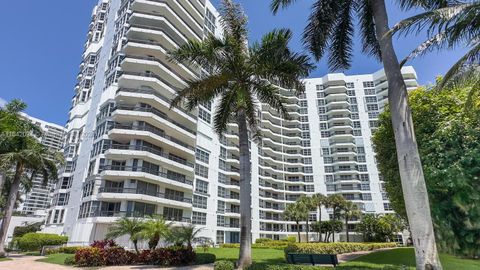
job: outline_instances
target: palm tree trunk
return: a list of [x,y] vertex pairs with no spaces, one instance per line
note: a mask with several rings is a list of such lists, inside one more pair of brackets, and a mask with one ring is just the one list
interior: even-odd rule
[[346,233],[346,242],[349,242],[349,236],[348,221],[348,216],[345,217]]
[[246,118],[245,112],[242,108],[237,114],[237,121],[239,132],[240,169],[240,209],[241,213],[240,222],[241,226],[240,237],[240,250],[237,265],[238,269],[243,269],[252,264],[251,249],[252,242],[251,227],[252,229],[251,220],[251,166],[249,145],[249,141]]
[[374,0],[372,3],[373,15],[376,27],[376,36],[379,37],[379,41],[385,73],[389,84],[389,95],[388,95],[395,138],[400,175],[409,224],[412,230],[412,237],[415,248],[417,270],[440,270],[442,267],[438,256],[430,211],[427,189],[425,183],[421,161],[418,151],[411,112],[408,102],[408,95],[406,87],[392,42],[392,38],[385,35],[389,31],[387,11],[384,0]]
[[298,240],[299,244],[301,242],[300,229],[299,223],[297,220],[296,225],[297,223],[297,228]]
[[309,221],[307,217],[306,224],[306,238],[307,238],[306,240],[308,244],[309,241]]
[[7,233],[10,222],[16,202],[21,180],[21,177],[24,172],[24,165],[22,162],[18,162],[16,166],[15,174],[13,180],[9,193],[7,203],[4,209],[5,209],[4,216],[2,220],[2,223],[0,227],[0,257],[5,257],[5,242],[7,237]]
[[136,239],[132,241],[134,245],[134,248],[137,254],[139,254],[139,252],[137,244],[138,240]]

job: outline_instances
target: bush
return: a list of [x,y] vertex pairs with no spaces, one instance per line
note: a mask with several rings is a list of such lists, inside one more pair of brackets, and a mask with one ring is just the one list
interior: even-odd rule
[[[257,248],[262,249],[260,248],[267,249],[282,249],[282,250],[288,246],[291,243],[286,241],[280,240],[273,240],[267,241],[261,240],[261,242],[259,243],[252,244],[252,248]],[[235,243],[227,243],[223,244],[219,244],[221,248],[239,248],[241,244]]]
[[354,243],[352,242],[348,243],[342,242],[336,243],[298,243],[290,244],[285,250],[285,254],[292,253],[322,254],[338,254],[354,252],[359,251],[363,251],[379,249],[384,248],[392,248],[397,246],[397,243],[392,242],[388,243]]
[[[283,264],[279,265],[261,264],[255,264],[255,263],[246,269],[251,270],[317,270],[321,269],[318,266],[302,265]],[[380,270],[405,270],[409,269],[408,267],[400,266],[393,266],[388,265],[390,266],[385,266],[382,268],[377,268]],[[359,270],[371,270],[372,268],[367,266],[363,267],[359,266],[353,266],[351,267],[342,267],[342,269]]]
[[297,240],[295,236],[289,236],[280,240],[281,241],[285,241],[291,243],[295,243]]
[[66,257],[64,261],[64,264],[67,265],[74,265],[76,264],[75,257],[73,256],[69,256],[71,257]]
[[214,254],[208,253],[197,253],[196,256],[195,263],[196,265],[209,264],[214,263],[216,259],[216,257]]
[[255,242],[257,244],[268,242],[275,241],[269,238],[257,238]]
[[195,260],[196,255],[192,248],[178,247],[170,247],[168,248],[159,248],[154,250],[150,252],[150,260],[148,264],[168,266],[173,266],[192,264]]
[[234,270],[235,268],[234,263],[230,261],[222,260],[214,263],[214,270]]
[[86,267],[99,266],[104,265],[103,262],[102,254],[101,253],[101,249],[100,249],[96,247],[84,247],[86,248],[81,248],[76,251],[75,256],[75,261],[76,265]]
[[69,247],[64,247],[54,248],[48,249],[45,251],[46,255],[54,254],[58,253],[75,254],[78,249],[83,248],[80,246],[67,246]]
[[18,226],[14,228],[13,235],[14,239],[16,237],[21,237],[26,234],[29,233],[34,233],[41,230],[41,224],[42,226],[43,222],[38,222],[29,225],[23,226]]
[[18,239],[17,242],[18,248],[23,251],[40,251],[43,246],[56,245],[63,245],[68,241],[68,237],[54,234],[36,233],[27,233]]
[[96,240],[89,246],[94,247],[101,249],[109,248],[110,247],[114,247],[118,246],[114,240]]

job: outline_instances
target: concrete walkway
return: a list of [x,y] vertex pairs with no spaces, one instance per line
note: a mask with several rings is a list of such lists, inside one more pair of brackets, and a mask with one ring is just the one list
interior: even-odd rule
[[[76,267],[66,266],[36,261],[37,260],[46,257],[40,256],[28,256],[17,254],[9,256],[13,260],[3,261],[0,262],[0,270],[63,270],[80,269]],[[159,269],[159,267],[154,266],[136,265],[131,266],[112,266],[108,267],[96,268],[94,269],[109,270],[133,270],[137,269],[142,270],[155,269]],[[213,270],[213,264],[211,265],[189,266],[183,267],[161,268],[161,270]]]

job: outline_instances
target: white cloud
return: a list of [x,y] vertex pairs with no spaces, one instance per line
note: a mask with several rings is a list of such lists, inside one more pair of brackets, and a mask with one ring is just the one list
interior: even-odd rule
[[0,97],[0,107],[3,107],[6,103],[7,105],[7,101],[3,99]]

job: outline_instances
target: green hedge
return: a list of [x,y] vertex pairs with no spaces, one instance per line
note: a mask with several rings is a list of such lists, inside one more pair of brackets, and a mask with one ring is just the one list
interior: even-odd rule
[[339,242],[334,243],[294,243],[289,245],[285,250],[285,254],[292,253],[322,254],[338,254],[354,252],[359,251],[365,251],[378,249],[385,248],[392,248],[397,247],[397,243],[392,242],[388,243],[371,243]]
[[47,254],[47,255],[59,253],[74,254],[79,249],[83,247],[79,246],[69,246],[67,247],[62,247],[49,249],[44,252]]
[[40,251],[43,246],[56,245],[63,245],[68,241],[68,237],[54,234],[36,233],[28,233],[17,239],[18,248],[23,251]]
[[235,268],[234,263],[230,261],[225,260],[221,260],[214,263],[214,270],[234,270]]
[[215,262],[216,258],[215,254],[207,253],[196,253],[195,264],[198,265],[206,264],[210,264]]
[[[246,269],[249,270],[311,270],[328,269],[322,267],[322,268],[318,266],[304,265],[281,264],[280,265],[262,264],[252,264],[251,266]],[[363,267],[359,266],[343,266],[342,269],[349,270],[372,270],[372,268],[367,266]],[[408,268],[401,266],[399,266],[387,265],[382,268],[378,268],[378,270],[404,270]],[[330,268],[333,269],[335,268]]]
[[[256,240],[255,244],[252,244],[252,248],[274,249],[279,249],[283,250],[284,249],[290,244],[295,242],[297,238],[293,237],[287,237],[287,238],[280,240],[274,240],[267,238],[260,238]],[[225,248],[239,248],[240,244],[236,243],[227,243],[225,244],[221,244],[220,247]]]

